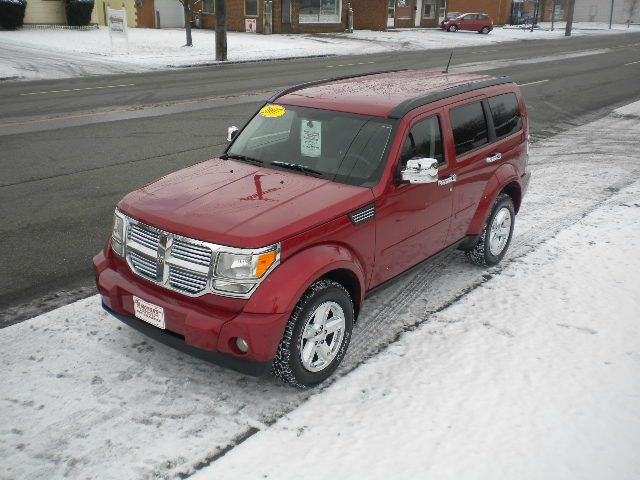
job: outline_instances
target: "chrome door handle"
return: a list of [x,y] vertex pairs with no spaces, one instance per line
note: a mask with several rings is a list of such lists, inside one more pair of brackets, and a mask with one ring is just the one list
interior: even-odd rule
[[437,182],[439,186],[443,186],[454,182],[456,181],[456,174],[453,174],[448,177],[442,180],[438,180],[438,182]]
[[493,155],[486,158],[486,163],[492,163],[501,159],[502,157],[501,153],[497,153]]

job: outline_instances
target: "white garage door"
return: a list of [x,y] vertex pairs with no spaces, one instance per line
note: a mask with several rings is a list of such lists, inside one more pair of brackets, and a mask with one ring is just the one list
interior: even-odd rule
[[[156,12],[159,12],[160,24],[160,28],[177,28],[184,27],[184,16],[182,4],[177,0],[155,0],[155,8]],[[157,20],[158,15],[156,15]]]

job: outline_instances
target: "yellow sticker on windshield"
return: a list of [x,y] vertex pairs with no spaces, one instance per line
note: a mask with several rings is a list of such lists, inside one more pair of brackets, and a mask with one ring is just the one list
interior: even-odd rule
[[259,112],[261,116],[266,117],[270,117],[270,118],[283,116],[285,113],[285,108],[279,105],[271,104],[273,105],[267,105],[262,108]]

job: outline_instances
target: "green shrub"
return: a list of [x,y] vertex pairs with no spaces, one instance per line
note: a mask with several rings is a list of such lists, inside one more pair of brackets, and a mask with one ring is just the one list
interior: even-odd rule
[[22,26],[24,19],[27,2],[26,0],[0,0],[0,27],[9,30],[14,30]]
[[85,26],[89,24],[91,20],[91,17],[94,6],[94,0],[66,0],[66,9],[67,23],[71,26]]

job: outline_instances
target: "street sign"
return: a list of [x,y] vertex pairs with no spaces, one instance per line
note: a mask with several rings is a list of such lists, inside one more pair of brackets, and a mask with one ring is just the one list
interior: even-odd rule
[[257,22],[256,19],[245,19],[245,31],[248,32],[252,33],[256,33],[256,26]]

